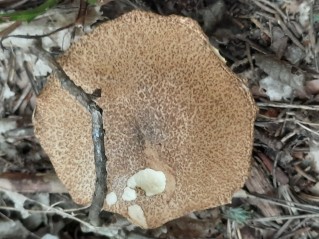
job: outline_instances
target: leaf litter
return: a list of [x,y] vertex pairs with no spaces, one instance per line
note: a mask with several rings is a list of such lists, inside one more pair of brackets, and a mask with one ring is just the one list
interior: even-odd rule
[[[64,1],[29,22],[6,22],[0,25],[1,46],[0,53],[0,146],[0,177],[8,188],[4,189],[0,185],[0,238],[78,238],[255,238],[315,238],[319,236],[316,229],[319,222],[319,145],[319,114],[317,104],[319,97],[318,47],[319,1],[301,0],[274,1],[266,0],[217,1],[205,0],[155,0],[147,1],[139,0],[97,1],[95,5],[83,6],[84,1]],[[50,162],[34,137],[31,122],[32,113],[35,107],[35,93],[43,87],[46,77],[52,71],[29,50],[29,46],[40,42],[45,49],[56,55],[61,54],[77,39],[91,30],[99,22],[115,18],[135,7],[165,15],[176,14],[191,17],[200,23],[214,46],[218,48],[230,67],[240,76],[246,79],[260,109],[255,125],[255,138],[251,176],[247,180],[244,188],[235,194],[232,203],[221,207],[194,213],[168,223],[160,228],[152,230],[140,230],[121,217],[105,212],[101,214],[104,224],[103,228],[94,228],[86,222],[88,210],[75,205],[57,179],[48,175],[54,173]],[[1,8],[20,11],[28,9],[28,6],[39,6],[46,1],[18,1],[1,1]],[[31,180],[36,186],[32,188],[27,180]],[[28,179],[21,175],[28,175]],[[31,188],[34,192],[27,192]]]

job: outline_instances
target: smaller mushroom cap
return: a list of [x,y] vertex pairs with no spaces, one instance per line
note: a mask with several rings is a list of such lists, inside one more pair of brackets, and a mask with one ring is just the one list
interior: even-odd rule
[[[100,88],[103,95],[96,101],[103,108],[103,118],[106,135],[105,141],[108,176],[107,180],[108,192],[104,206],[105,210],[118,213],[144,228],[152,228],[193,211],[217,206],[230,202],[233,192],[242,187],[249,173],[253,138],[253,125],[256,113],[256,107],[248,89],[224,64],[209,43],[207,38],[195,22],[186,18],[175,16],[168,17],[139,11],[134,11],[98,27],[89,35],[83,37],[63,56],[59,60],[64,70],[76,84],[81,86],[88,93]],[[90,115],[75,99],[59,86],[53,75],[38,100],[35,122],[36,134],[41,144],[49,156],[59,177],[68,189],[75,202],[82,204],[90,204],[94,190],[95,175]]]

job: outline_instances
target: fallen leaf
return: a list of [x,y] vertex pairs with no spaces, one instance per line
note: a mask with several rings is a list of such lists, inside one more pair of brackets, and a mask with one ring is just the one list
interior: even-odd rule
[[304,88],[305,75],[301,70],[293,66],[286,62],[275,59],[275,58],[259,54],[255,54],[256,65],[266,73],[268,74],[268,77],[264,78],[259,82],[261,88],[265,90],[270,100],[278,101],[284,99],[291,98],[296,90],[301,95],[306,95]]
[[281,101],[279,100],[290,98],[293,92],[293,91],[292,87],[279,81],[272,78],[272,77],[269,76],[264,78],[259,82],[261,88],[269,98],[272,101]]

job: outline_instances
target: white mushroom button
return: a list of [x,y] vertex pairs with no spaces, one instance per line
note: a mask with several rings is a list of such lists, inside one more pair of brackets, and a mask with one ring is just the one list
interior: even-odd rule
[[124,190],[124,191],[122,195],[122,199],[126,201],[132,201],[136,199],[137,198],[136,191],[134,189],[127,187]]
[[144,228],[148,228],[147,223],[144,213],[143,209],[139,206],[139,205],[135,204],[128,207],[128,213],[129,217],[133,223],[138,225]]
[[145,168],[147,169],[141,170],[129,178],[127,182],[127,186],[131,188],[139,187],[140,188],[145,191],[146,196],[151,196],[162,193],[165,190],[166,180],[165,174],[161,171],[156,171],[152,169],[149,168]]
[[114,205],[117,201],[117,197],[115,193],[116,192],[111,192],[106,195],[106,199],[105,200],[108,206],[110,206]]

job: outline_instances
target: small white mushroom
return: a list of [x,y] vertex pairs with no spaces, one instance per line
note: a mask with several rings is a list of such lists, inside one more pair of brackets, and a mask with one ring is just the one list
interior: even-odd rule
[[122,199],[126,201],[132,201],[136,199],[137,198],[136,191],[133,189],[129,187],[126,187],[124,190],[124,191],[122,195]]
[[144,217],[144,212],[142,208],[139,205],[135,204],[128,207],[128,211],[129,219],[131,219],[133,223],[134,223],[144,228],[148,228],[148,227],[145,216]]
[[117,197],[115,193],[116,192],[112,192],[108,193],[105,200],[108,206],[110,206],[114,205],[117,201]]
[[152,169],[148,168],[141,170],[129,178],[127,182],[127,186],[131,188],[139,187],[140,188],[145,191],[146,196],[151,196],[162,193],[165,189],[166,183],[166,178],[165,174],[161,171],[156,171]]

